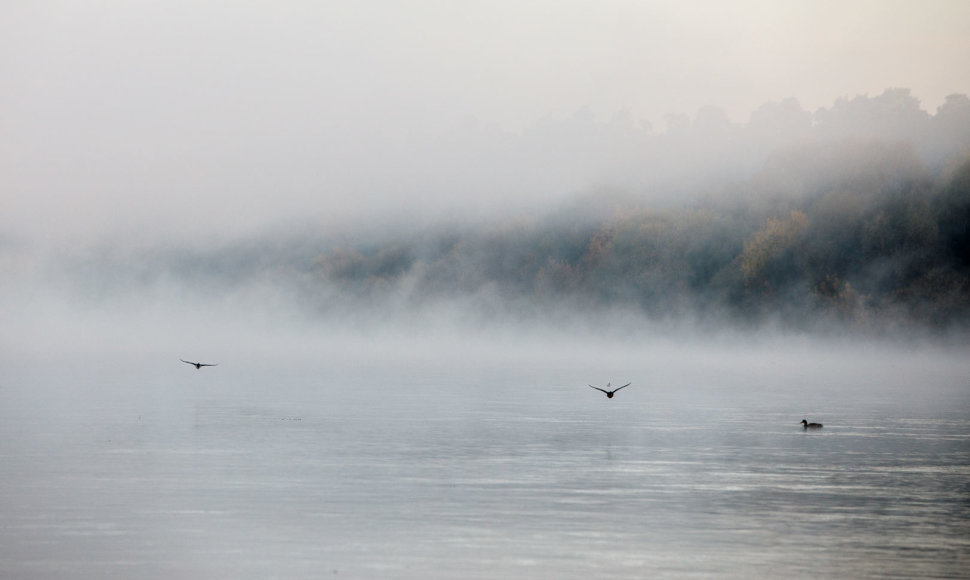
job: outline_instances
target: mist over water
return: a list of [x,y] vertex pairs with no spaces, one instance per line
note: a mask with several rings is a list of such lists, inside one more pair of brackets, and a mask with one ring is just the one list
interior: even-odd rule
[[[959,334],[946,338],[931,328],[905,335],[804,331],[790,326],[727,324],[697,316],[658,318],[630,305],[579,307],[568,301],[530,315],[498,287],[472,297],[447,292],[415,304],[399,288],[351,297],[335,289],[324,295],[338,307],[322,308],[292,273],[318,257],[315,245],[283,244],[268,251],[259,245],[186,251],[184,247],[83,249],[31,262],[7,262],[18,275],[3,291],[5,321],[0,358],[0,513],[0,575],[9,578],[253,578],[276,577],[429,578],[746,577],[963,578],[969,566],[970,362]],[[588,387],[634,383],[610,399]],[[818,433],[801,429],[802,418],[826,424]],[[181,358],[220,365],[196,370]]]
[[[966,235],[970,166],[958,152],[962,134],[955,140],[843,139],[776,150],[761,170],[739,169],[734,181],[684,180],[681,199],[616,188],[493,214],[412,220],[409,216],[255,231],[242,236],[112,233],[66,245],[10,234],[0,246],[5,283],[0,290],[0,490],[0,575],[6,578],[239,578],[335,576],[357,578],[820,577],[967,578],[970,530],[970,364],[965,353],[968,315]],[[610,400],[592,388],[633,383]],[[913,103],[905,91],[885,93],[890,102]],[[825,423],[820,431],[802,430],[800,420]],[[179,359],[219,364],[198,370]]]
[[[970,578],[970,253],[970,100],[968,6],[944,0],[890,6],[882,2],[815,3],[537,2],[520,3],[356,3],[274,7],[168,2],[164,9],[130,4],[83,8],[39,2],[0,8],[0,381],[0,578]],[[610,399],[592,388],[630,384]]]

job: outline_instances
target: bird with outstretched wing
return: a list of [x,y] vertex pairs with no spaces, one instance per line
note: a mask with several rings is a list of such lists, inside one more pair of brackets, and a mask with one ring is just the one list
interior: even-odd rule
[[592,385],[587,385],[592,388],[602,392],[606,394],[607,398],[612,398],[616,392],[626,387],[631,385],[633,383],[628,383],[620,387],[610,390],[611,384],[608,382],[605,389],[599,388]]
[[187,361],[183,359],[179,359],[180,361],[194,366],[197,370],[203,368],[201,367],[214,366],[218,366],[218,363],[212,364]]

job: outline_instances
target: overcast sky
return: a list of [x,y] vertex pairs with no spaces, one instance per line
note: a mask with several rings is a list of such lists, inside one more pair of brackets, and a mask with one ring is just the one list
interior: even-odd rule
[[[386,211],[429,189],[486,195],[454,174],[435,182],[436,159],[416,163],[431,142],[471,122],[511,133],[526,131],[545,118],[568,118],[584,107],[604,121],[623,110],[641,127],[663,133],[666,114],[694,114],[705,105],[721,106],[733,122],[744,122],[760,104],[795,97],[806,111],[830,106],[837,98],[879,94],[888,87],[908,87],[931,114],[950,93],[970,93],[970,3],[963,0],[715,1],[567,0],[353,2],[123,1],[0,1],[0,234],[37,237],[154,229],[194,233],[210,227],[237,232],[296,215],[336,215]],[[512,171],[497,163],[496,172]]]

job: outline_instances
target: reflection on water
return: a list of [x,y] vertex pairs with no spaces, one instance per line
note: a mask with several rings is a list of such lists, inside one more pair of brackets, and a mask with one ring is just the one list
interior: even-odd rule
[[959,578],[970,571],[970,413],[966,383],[920,385],[921,391],[872,391],[839,395],[842,385],[819,387],[830,404],[812,403],[810,420],[824,421],[824,430],[805,433],[799,424],[807,408],[804,384],[753,384],[713,373],[705,383],[667,388],[637,384],[609,400],[587,388],[584,381],[538,383],[533,372],[507,372],[499,376],[393,377],[351,384],[337,377],[252,375],[220,379],[164,377],[145,383],[127,377],[115,385],[79,388],[68,396],[47,378],[21,376],[2,385],[0,577],[6,578],[549,578],[740,577]]

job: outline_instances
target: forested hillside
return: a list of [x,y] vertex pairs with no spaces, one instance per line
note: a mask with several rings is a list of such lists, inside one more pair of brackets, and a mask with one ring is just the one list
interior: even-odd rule
[[[909,329],[970,330],[970,98],[954,94],[931,116],[906,89],[889,89],[879,96],[838,100],[832,107],[809,114],[792,101],[762,106],[746,124],[735,125],[709,111],[661,133],[638,131],[614,120],[602,126],[587,117],[545,123],[520,135],[503,134],[494,144],[522,170],[490,180],[474,172],[452,181],[454,207],[462,207],[462,182],[481,177],[478,189],[495,189],[495,204],[471,205],[453,215],[427,207],[418,195],[406,212],[396,205],[361,220],[316,219],[310,209],[304,223],[219,242],[172,237],[105,239],[99,244],[70,247],[49,264],[50,287],[66,289],[72,298],[114,307],[121,298],[143,301],[199,296],[219,301],[243,295],[274,315],[285,310],[306,321],[337,320],[380,324],[399,315],[418,323],[428,318],[460,318],[473,325],[497,320],[556,321],[570,316],[591,320],[609,310],[672,323],[758,328],[769,325],[810,330],[834,328],[882,334]],[[602,161],[614,154],[640,179],[609,181],[613,186],[583,186],[550,198],[537,197],[519,205],[499,203],[513,194],[503,189],[514,176],[555,177],[594,154]],[[24,274],[17,244],[0,236],[0,256],[11,279]],[[474,126],[453,144],[455,166],[440,168],[443,173],[462,171],[458,158],[481,149],[460,144],[487,136]],[[492,205],[501,209],[478,212],[468,209]]]
[[652,207],[631,195],[604,193],[588,196],[551,215],[527,216],[489,225],[434,228],[404,234],[377,244],[362,241],[324,250],[312,262],[305,288],[324,310],[336,305],[378,303],[413,308],[455,298],[494,315],[525,316],[617,306],[632,307],[654,318],[686,317],[750,325],[770,320],[806,328],[834,322],[865,330],[891,330],[912,325],[951,328],[970,323],[970,160],[964,159],[929,175],[910,145],[880,141],[849,141],[833,146],[790,149],[773,157],[764,170],[751,179],[691,196],[687,202]]

